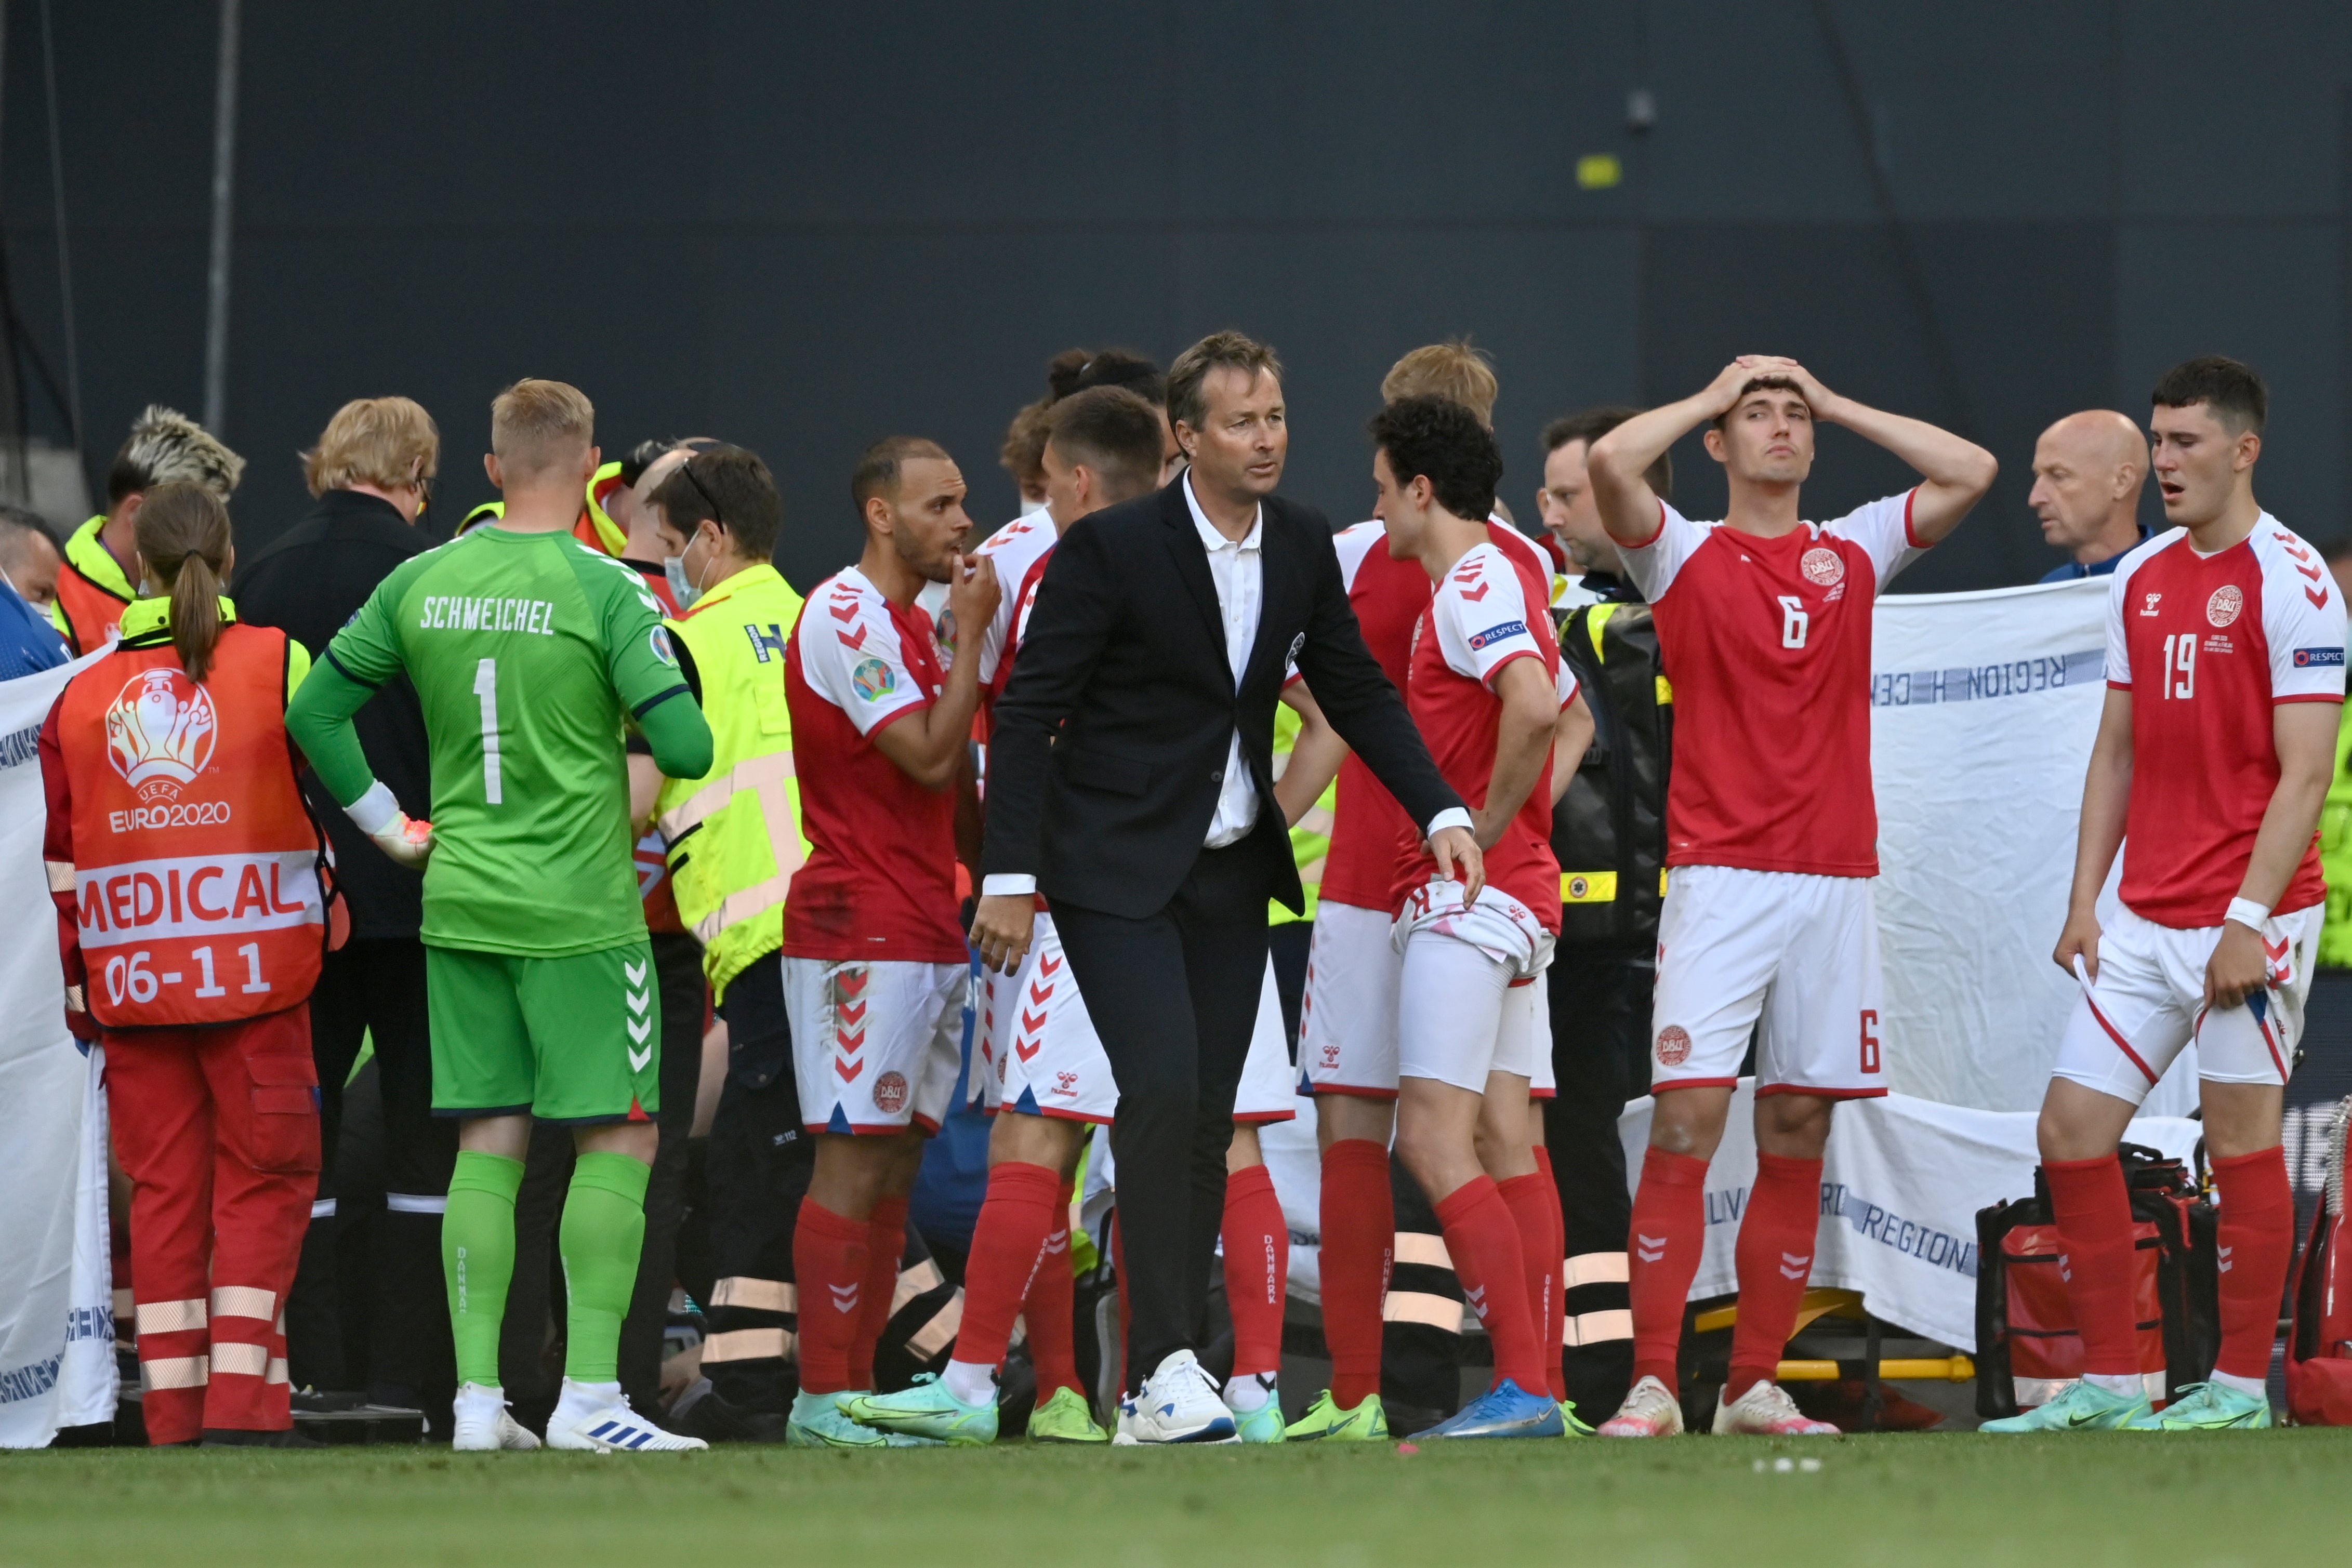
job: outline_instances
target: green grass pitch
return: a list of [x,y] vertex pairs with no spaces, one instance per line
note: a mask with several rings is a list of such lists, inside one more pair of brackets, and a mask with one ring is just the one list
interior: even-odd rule
[[[1498,1563],[1873,1564],[2264,1564],[2345,1561],[2352,1534],[2352,1431],[2311,1430],[2164,1437],[2101,1434],[2021,1439],[1925,1435],[1802,1441],[1695,1438],[1634,1444],[1581,1440],[1376,1446],[1088,1451],[1027,1448],[854,1454],[737,1448],[690,1456],[455,1455],[430,1448],[348,1448],[312,1453],[95,1450],[0,1456],[0,1565],[539,1564],[919,1564],[1306,1565],[1402,1563],[1425,1568],[1483,1568]],[[1818,1471],[1774,1469],[1780,1458],[1820,1460]]]

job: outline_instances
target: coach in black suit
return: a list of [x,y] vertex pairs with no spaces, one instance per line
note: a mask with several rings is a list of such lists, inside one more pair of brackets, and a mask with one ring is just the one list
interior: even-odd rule
[[1185,351],[1169,372],[1170,417],[1192,466],[1161,491],[1094,513],[1070,528],[1052,556],[996,717],[991,748],[982,892],[972,935],[986,962],[1010,972],[1030,943],[1034,889],[1045,894],[1121,1093],[1113,1135],[1129,1293],[1129,1379],[1152,1372],[1156,1407],[1163,1362],[1190,1351],[1200,1330],[1223,1207],[1232,1109],[1262,989],[1270,898],[1299,909],[1302,891],[1273,784],[1271,736],[1287,661],[1296,663],[1331,724],[1426,831],[1442,867],[1457,861],[1475,889],[1484,875],[1463,803],[1437,772],[1397,692],[1364,646],[1323,516],[1275,496],[1287,447],[1278,364],[1270,350],[1236,333],[1218,333]]

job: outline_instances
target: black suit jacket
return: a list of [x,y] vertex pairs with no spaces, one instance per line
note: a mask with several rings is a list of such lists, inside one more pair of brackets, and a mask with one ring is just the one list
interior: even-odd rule
[[[241,620],[283,630],[319,660],[334,636],[396,567],[436,542],[405,521],[388,501],[356,492],[331,489],[275,541],[237,565],[232,591]],[[336,852],[339,882],[347,894],[355,938],[415,938],[421,924],[421,873],[395,864],[359,831],[308,768],[300,782]],[[429,752],[417,695],[404,674],[381,685],[354,718],[371,768],[412,817],[426,818],[431,809]]]
[[1261,801],[1256,824],[1244,841],[1264,862],[1266,894],[1297,910],[1304,900],[1284,821],[1273,800],[1272,736],[1287,657],[1295,660],[1327,717],[1418,823],[1463,803],[1438,773],[1396,690],[1367,649],[1346,593],[1328,523],[1316,510],[1271,496],[1262,503],[1263,601],[1257,635],[1237,691],[1229,662],[1213,575],[1180,478],[1160,491],[1099,511],[1073,525],[1051,555],[1006,692],[995,706],[989,768],[982,874],[1033,873],[1046,898],[1136,919],[1162,910],[1191,872],[1213,818],[1235,728]]

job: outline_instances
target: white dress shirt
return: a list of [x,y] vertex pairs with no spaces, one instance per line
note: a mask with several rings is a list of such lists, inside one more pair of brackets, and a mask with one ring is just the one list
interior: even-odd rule
[[[1183,494],[1193,522],[1202,539],[1215,588],[1231,669],[1237,689],[1255,641],[1263,606],[1263,507],[1254,508],[1249,528],[1240,542],[1230,539],[1213,525],[1199,504],[1188,472],[1183,480]],[[1217,805],[1204,841],[1205,848],[1222,848],[1239,841],[1255,825],[1260,807],[1257,792],[1248,771],[1237,727],[1230,739]]]
[[[1227,538],[1211,523],[1196,498],[1188,471],[1182,481],[1184,497],[1205,551],[1218,601],[1230,668],[1237,690],[1256,640],[1263,607],[1263,508],[1255,508],[1247,534],[1239,542]],[[1202,847],[1223,848],[1243,840],[1255,824],[1261,805],[1236,727],[1230,738],[1218,801]],[[983,878],[982,896],[1034,893],[1035,877],[1026,873],[998,873]],[[1431,833],[1451,826],[1471,827],[1467,812],[1455,809],[1441,812],[1428,827]]]

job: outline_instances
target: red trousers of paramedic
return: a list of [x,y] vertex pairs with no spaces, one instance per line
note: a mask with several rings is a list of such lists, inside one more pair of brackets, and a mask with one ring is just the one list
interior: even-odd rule
[[144,1420],[150,1444],[189,1442],[206,1429],[284,1430],[291,1425],[282,1310],[310,1219],[320,1161],[320,1124],[307,1006],[219,1026],[107,1031],[105,1078],[115,1152],[133,1185],[130,1230]]

